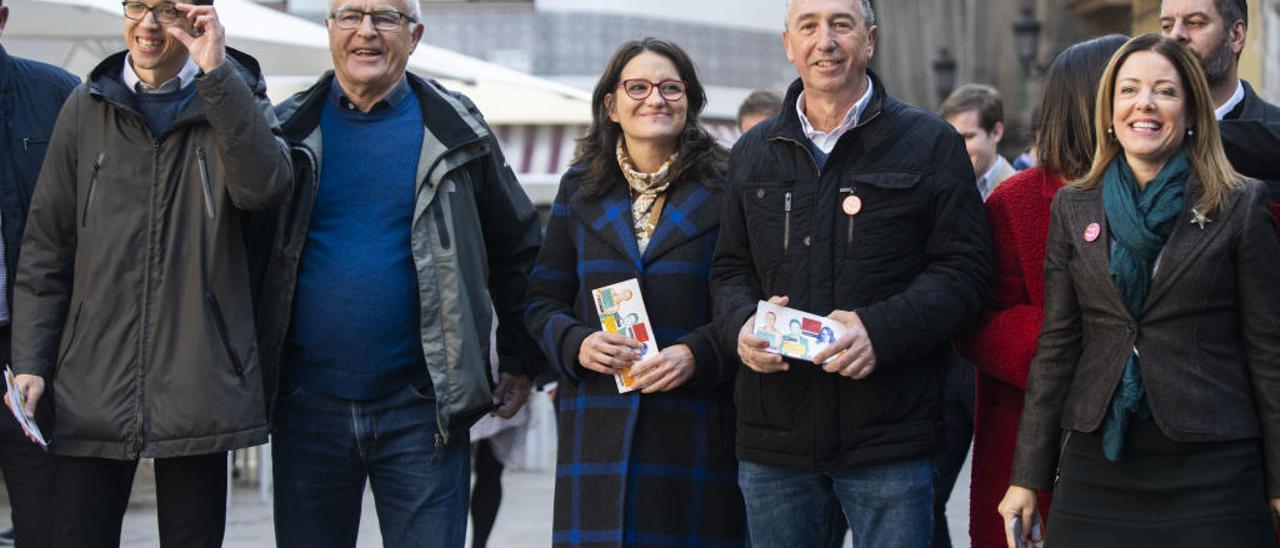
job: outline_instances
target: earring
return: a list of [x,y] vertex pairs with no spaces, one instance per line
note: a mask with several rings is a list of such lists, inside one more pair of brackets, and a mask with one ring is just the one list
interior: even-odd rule
[[1113,126],[1108,126],[1107,130],[1106,131],[1110,141],[1114,142],[1117,140],[1116,139]]
[[1192,128],[1188,128],[1187,131],[1187,136],[1190,137],[1194,136],[1194,129]]

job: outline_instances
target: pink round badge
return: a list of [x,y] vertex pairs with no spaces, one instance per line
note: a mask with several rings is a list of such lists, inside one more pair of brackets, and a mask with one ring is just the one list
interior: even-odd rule
[[862,208],[862,202],[860,198],[851,194],[842,201],[842,208],[845,213],[850,216],[853,216],[858,214]]
[[1088,224],[1084,233],[1084,240],[1087,242],[1094,242],[1100,236],[1101,228],[1097,222]]

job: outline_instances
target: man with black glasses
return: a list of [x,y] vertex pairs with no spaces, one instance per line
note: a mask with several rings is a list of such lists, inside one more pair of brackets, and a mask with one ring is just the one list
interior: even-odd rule
[[[486,412],[509,418],[524,403],[541,356],[522,326],[522,303],[527,277],[541,239],[534,209],[503,158],[495,138],[474,106],[464,97],[405,71],[407,63],[424,31],[416,0],[335,0],[325,21],[335,70],[277,108],[287,138],[294,147],[297,190],[260,239],[271,244],[260,305],[261,347],[272,404],[276,542],[281,547],[352,547],[356,544],[363,491],[372,486],[384,546],[463,546],[470,477],[468,428]],[[496,310],[500,378],[494,388],[489,372],[491,323]]]
[[31,409],[46,391],[53,400],[56,418],[49,451],[55,456],[53,546],[117,546],[138,459],[153,457],[161,546],[220,547],[225,529],[227,451],[263,443],[268,432],[256,346],[245,238],[241,232],[246,210],[277,207],[288,195],[293,176],[287,146],[280,135],[256,60],[225,47],[225,33],[213,6],[150,0],[126,0],[122,6],[127,50],[107,57],[72,94],[59,114],[31,203],[15,285],[13,364]]

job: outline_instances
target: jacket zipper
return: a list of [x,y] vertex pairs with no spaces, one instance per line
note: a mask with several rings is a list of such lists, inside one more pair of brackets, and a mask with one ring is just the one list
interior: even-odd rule
[[100,168],[105,157],[106,151],[104,150],[97,157],[91,171],[91,176],[87,193],[84,207],[82,211],[81,228],[87,227],[87,219],[90,208],[93,202],[95,190],[99,175]]
[[784,230],[783,249],[784,253],[788,250],[789,246],[791,212],[792,208],[792,191],[787,191],[784,195]]
[[1062,446],[1057,451],[1057,465],[1053,471],[1053,489],[1057,489],[1057,479],[1062,478],[1062,458],[1066,457],[1066,445],[1071,439],[1071,430],[1066,430],[1066,433],[1062,434]]
[[243,380],[245,375],[242,362],[233,347],[219,304],[212,292],[206,292],[205,297],[211,308],[212,313],[214,317],[215,328],[234,369],[238,377]]
[[[436,222],[441,244],[444,250],[449,250],[451,246],[451,242],[443,212],[443,206],[436,205],[432,206],[433,212],[433,216]],[[788,194],[788,211],[789,209],[789,192]]]
[[[282,233],[282,248],[287,250],[289,244],[292,240],[293,221],[297,217],[299,208],[304,207],[299,202],[305,190],[305,185],[295,185],[294,197],[281,212],[285,217]],[[314,193],[318,186],[318,168],[316,159],[310,148],[305,145],[293,145],[290,150],[297,151],[306,156],[307,166],[310,170],[310,178],[312,182],[312,198],[314,199]],[[299,163],[295,161],[295,165]]]
[[[854,224],[855,215],[849,215],[846,211],[847,221],[847,230],[846,243],[851,245],[853,238]],[[856,195],[856,187],[846,187],[840,189],[840,192],[846,194],[845,200]],[[843,211],[843,203],[842,201],[841,206]]]
[[200,147],[196,149],[200,175],[202,184],[206,214],[211,219],[216,216],[216,211],[214,203],[214,199],[208,167],[206,148]]

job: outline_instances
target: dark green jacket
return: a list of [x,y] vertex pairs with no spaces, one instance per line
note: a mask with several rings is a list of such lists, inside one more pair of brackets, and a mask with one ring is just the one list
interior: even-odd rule
[[16,279],[13,357],[16,372],[43,375],[54,399],[56,416],[51,451],[60,455],[122,459],[174,457],[212,453],[264,443],[268,431],[262,395],[243,229],[244,211],[276,207],[287,197],[293,173],[256,61],[229,49],[227,63],[195,81],[197,93],[162,136],[156,138],[119,78],[125,52],[109,56],[71,96],[59,115],[32,202]]

